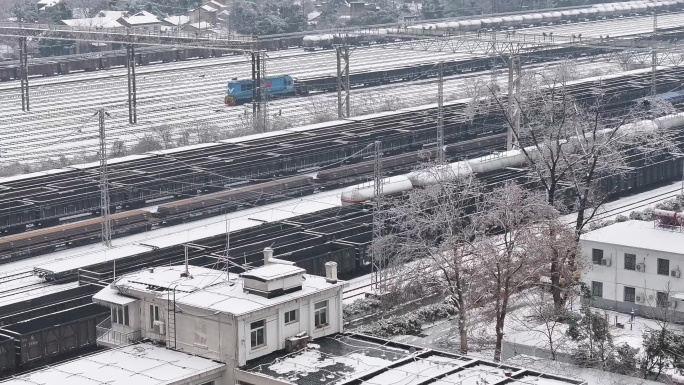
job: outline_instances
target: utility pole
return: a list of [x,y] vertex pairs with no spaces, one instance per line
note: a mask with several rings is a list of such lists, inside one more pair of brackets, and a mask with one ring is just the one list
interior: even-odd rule
[[652,62],[651,85],[651,93],[654,98],[657,94],[656,79],[657,66],[658,62],[658,54],[655,49],[657,38],[657,11],[654,7],[653,30],[653,39]]
[[137,110],[136,106],[137,102],[136,88],[135,61],[135,52],[134,47],[131,43],[126,46],[127,52],[127,68],[128,90],[129,118],[129,124],[137,124]]
[[22,111],[30,111],[29,102],[29,94],[28,71],[28,57],[27,38],[22,36],[19,40],[19,46],[20,52],[19,56],[20,60],[20,79],[21,83],[22,105]]
[[267,80],[266,73],[266,52],[264,51],[259,53],[262,57],[260,61],[260,85],[261,83],[260,92],[260,115],[261,120],[260,123],[262,132],[267,132],[269,127],[268,122],[269,118],[268,113],[268,91],[271,85]]
[[443,121],[444,117],[443,104],[443,61],[440,61],[438,65],[438,93],[437,97],[438,103],[438,118],[437,141],[437,159],[439,164],[443,164],[445,162],[444,145],[444,126]]
[[338,108],[338,119],[341,119],[345,117],[350,117],[350,90],[349,69],[350,51],[348,45],[346,44],[335,46],[337,59],[337,86]]
[[508,85],[508,117],[509,121],[507,133],[507,150],[509,151],[516,147],[515,138],[512,132],[520,133],[520,113],[518,104],[516,100],[517,93],[520,85],[520,80],[521,62],[519,56],[509,55],[509,62]]
[[[383,185],[384,181],[383,177],[382,156],[382,141],[376,141],[374,147],[374,194],[375,202],[373,214],[373,240],[379,239],[383,234],[383,221],[381,215],[383,192]],[[371,288],[378,293],[382,291],[381,288],[384,283],[385,268],[384,251],[376,249],[372,251],[371,276]],[[382,245],[378,248],[382,249]]]
[[105,124],[105,115],[110,115],[105,112],[104,108],[100,108],[98,112],[99,123],[100,165],[100,181],[101,203],[102,229],[101,239],[104,246],[111,247],[112,228],[110,218],[110,204],[108,186],[107,155]]

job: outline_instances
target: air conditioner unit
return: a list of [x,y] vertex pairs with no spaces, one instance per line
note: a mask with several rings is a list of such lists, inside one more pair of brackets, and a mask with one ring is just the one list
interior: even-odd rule
[[645,264],[643,263],[639,263],[637,264],[636,265],[636,271],[641,272],[645,272]]
[[673,309],[676,308],[677,304],[677,301],[675,300],[673,300],[669,302],[669,307]]
[[671,273],[671,277],[680,278],[681,274],[679,270],[672,270]]
[[611,265],[611,259],[609,258],[603,258],[601,261],[601,265],[603,266],[610,267]]
[[638,303],[643,303],[645,300],[645,295],[644,293],[640,293],[636,295],[635,300]]
[[154,332],[158,334],[164,335],[165,333],[165,323],[162,321],[154,321],[153,326]]

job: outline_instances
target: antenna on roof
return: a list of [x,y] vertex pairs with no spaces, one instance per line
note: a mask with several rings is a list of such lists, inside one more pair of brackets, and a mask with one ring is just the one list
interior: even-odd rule
[[183,243],[185,258],[184,257],[185,266],[185,270],[182,274],[181,272],[181,277],[188,277],[192,278],[192,277],[189,273],[189,253],[188,249],[193,248],[198,250],[202,250],[206,249],[202,246],[190,243],[185,243],[184,245]]

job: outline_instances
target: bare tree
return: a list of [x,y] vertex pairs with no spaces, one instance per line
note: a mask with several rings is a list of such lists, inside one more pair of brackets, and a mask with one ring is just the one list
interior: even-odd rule
[[441,179],[440,183],[421,189],[412,190],[405,200],[398,200],[384,212],[387,222],[391,223],[392,231],[373,243],[373,251],[381,248],[391,259],[390,265],[395,269],[393,275],[398,277],[407,272],[400,272],[398,267],[408,264],[412,277],[409,281],[401,279],[394,281],[395,285],[388,287],[390,291],[410,292],[419,296],[427,290],[439,290],[458,308],[458,323],[460,350],[462,354],[468,354],[468,316],[470,308],[479,301],[473,290],[469,289],[476,273],[470,241],[474,235],[474,228],[467,217],[468,210],[472,210],[475,197],[479,194],[479,188],[472,180],[455,178],[451,173],[449,178],[441,178],[447,175],[433,169],[427,168],[422,171],[422,177]]
[[307,112],[310,117],[312,123],[321,123],[334,120],[337,116],[336,112],[337,108],[335,104],[332,99],[324,98],[312,98],[310,105],[306,107]]
[[164,149],[168,149],[173,147],[173,140],[174,130],[173,126],[165,125],[156,125],[151,128],[151,132],[155,134],[158,138]]
[[503,186],[495,189],[491,194],[487,194],[479,205],[477,214],[473,216],[473,223],[480,231],[480,236],[473,250],[476,269],[479,273],[478,285],[484,293],[484,309],[491,317],[495,323],[496,338],[494,360],[500,362],[505,323],[509,308],[511,297],[523,289],[537,285],[543,275],[548,269],[548,256],[544,253],[537,253],[532,246],[539,241],[540,235],[545,231],[543,223],[558,218],[558,214],[541,195],[528,191],[513,183],[507,183]]
[[651,379],[658,381],[664,370],[669,367],[680,367],[684,362],[684,335],[676,324],[682,322],[681,317],[672,309],[672,292],[671,284],[668,280],[663,286],[662,291],[647,296],[644,316],[650,318],[657,327],[645,330],[643,336],[643,351],[640,362],[640,369],[644,379]]
[[125,156],[127,152],[125,143],[121,140],[117,140],[112,143],[109,154],[110,157],[113,158]]
[[[617,177],[623,174],[630,161],[647,161],[668,151],[677,151],[669,139],[670,133],[635,123],[640,120],[672,111],[672,105],[652,100],[646,109],[643,104],[620,113],[616,119],[607,107],[612,103],[612,95],[608,95],[600,87],[594,90],[589,100],[576,100],[567,89],[567,82],[573,78],[575,71],[570,68],[560,68],[548,73],[524,72],[521,77],[521,86],[514,99],[517,111],[513,116],[509,113],[506,96],[501,94],[499,89],[492,86],[487,89],[488,95],[480,95],[473,104],[479,106],[485,103],[489,106],[493,103],[511,131],[533,174],[546,194],[548,203],[556,207],[572,209],[578,213],[574,226],[577,242],[584,228],[595,216],[612,192],[604,189],[601,182],[606,178]],[[552,266],[551,275],[555,289],[554,300],[560,306],[562,293],[558,286],[560,262],[556,261]],[[567,262],[572,266],[577,261],[572,256]]]
[[109,9],[109,0],[69,0],[68,3],[71,8],[74,9],[74,18],[93,18],[101,11]]

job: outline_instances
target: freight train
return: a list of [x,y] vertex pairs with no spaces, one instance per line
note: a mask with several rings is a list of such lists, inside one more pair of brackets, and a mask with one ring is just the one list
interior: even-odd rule
[[[159,204],[155,212],[144,210],[135,210],[112,214],[110,218],[113,229],[113,237],[117,237],[148,230],[155,226],[170,225],[218,214],[236,211],[241,208],[270,203],[289,198],[313,194],[315,190],[329,189],[357,181],[373,170],[373,161],[366,161],[319,172],[316,179],[303,175],[240,187],[224,191]],[[0,238],[0,263],[9,262],[60,249],[87,244],[100,239],[102,221],[101,217],[59,226],[26,232]],[[448,157],[482,154],[505,147],[506,134],[498,133],[444,147]],[[435,149],[383,158],[383,166],[385,170],[397,172],[409,170],[420,160],[428,160],[434,157]]]
[[109,309],[96,304],[90,303],[59,312],[49,314],[13,324],[4,326],[0,330],[0,369],[9,372],[19,369],[27,369],[46,364],[65,356],[82,353],[82,349],[95,346],[97,338],[96,329],[97,325],[108,317],[110,313]]
[[[486,174],[503,170],[525,166],[528,162],[528,157],[533,158],[539,154],[539,148],[535,145],[521,150],[514,150],[434,167],[387,179],[383,186],[383,195],[400,195],[416,188],[420,188],[460,179],[468,179],[480,174]],[[674,156],[649,165],[644,165],[641,169],[655,168],[646,172],[636,169],[626,174],[626,182],[613,193],[618,195],[624,191],[640,189],[652,184],[670,180],[675,177],[680,177],[682,158],[678,156]],[[620,132],[662,130],[668,130],[678,127],[684,126],[684,113],[670,115],[649,121],[638,122],[621,128]],[[362,204],[377,198],[373,182],[347,188],[341,195],[341,204],[346,205]],[[609,135],[613,129],[607,129],[596,133],[598,135]]]
[[[419,64],[401,65],[378,71],[366,71],[349,74],[349,87],[372,86],[437,77],[440,73],[435,62],[428,62]],[[338,84],[336,75],[321,75],[304,79],[296,79],[288,75],[269,77],[261,81],[269,99],[300,95],[307,95],[311,92],[330,92],[337,89]],[[481,71],[502,67],[506,65],[506,59],[502,57],[473,57],[466,59],[445,61],[442,66],[442,76],[449,76],[468,72]],[[599,49],[566,48],[551,49],[531,54],[522,54],[521,59],[523,64],[553,61],[580,56],[590,56],[605,53]],[[254,79],[240,79],[234,78],[228,83],[227,92],[224,101],[227,106],[236,106],[256,100],[258,87]]]
[[[28,66],[28,76],[50,76],[68,74],[74,72],[88,72],[126,66],[127,62],[126,50],[116,50],[104,52],[45,58],[35,58],[30,60]],[[183,61],[195,58],[222,57],[227,52],[220,50],[197,48],[138,48],[135,54],[136,65],[143,66],[159,63],[165,63],[177,61]],[[8,62],[0,62],[0,81],[6,81],[20,79],[20,68],[18,60]]]
[[[265,133],[211,143],[132,156],[111,160],[109,166],[111,213],[138,209],[155,201],[202,195],[250,183],[284,177],[336,165],[351,165],[364,161],[364,150],[372,141],[381,140],[386,157],[417,151],[436,141],[436,106],[408,108],[385,113]],[[52,226],[92,215],[99,216],[100,196],[98,181],[99,162],[30,174],[0,178],[0,232],[6,235]],[[611,90],[611,110],[620,111],[625,105],[645,96],[650,92],[651,71],[643,70],[591,79],[569,85],[567,91],[579,100],[592,99],[596,86]],[[500,117],[489,114],[475,116],[472,121],[462,122],[459,117],[464,107],[464,101],[445,102],[444,127],[446,143],[457,143],[502,133],[504,124]],[[664,91],[679,88],[684,70],[676,68],[659,70],[658,88]]]
[[435,36],[447,36],[454,33],[467,32],[504,30],[583,21],[601,20],[609,18],[617,18],[640,15],[657,12],[681,11],[684,7],[684,0],[668,1],[637,1],[615,3],[597,4],[587,8],[582,8],[526,14],[517,14],[488,18],[438,22],[412,25],[400,28],[384,28],[376,29],[365,33],[381,36],[422,36],[426,35]]

